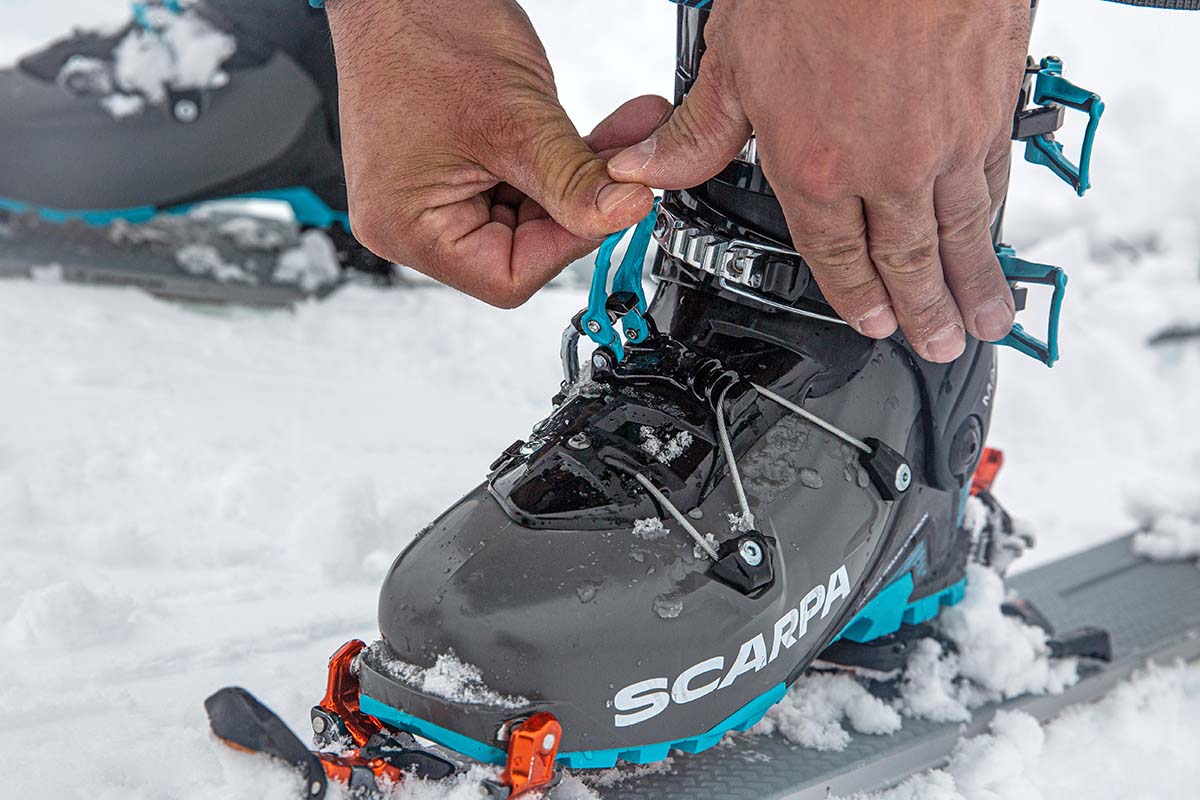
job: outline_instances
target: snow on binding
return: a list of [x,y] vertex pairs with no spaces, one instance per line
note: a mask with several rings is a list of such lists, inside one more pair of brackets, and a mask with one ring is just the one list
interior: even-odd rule
[[[387,575],[379,601],[381,640],[349,643],[330,662],[329,689],[312,716],[318,750],[303,753],[281,723],[242,690],[224,689],[208,701],[215,731],[222,740],[267,753],[303,770],[314,797],[330,778],[369,793],[414,775],[426,779],[491,767],[482,785],[493,798],[551,789],[566,768],[592,784],[604,797],[685,797],[676,779],[726,796],[819,797],[886,785],[949,754],[961,723],[977,728],[1006,703],[1045,717],[1065,703],[1094,696],[1146,659],[1168,653],[1195,656],[1194,640],[1178,643],[1200,625],[1200,573],[1153,565],[1131,554],[1127,541],[1066,560],[1013,581],[1023,597],[1005,605],[1002,576],[1033,539],[1003,510],[991,492],[1002,458],[985,447],[996,391],[996,345],[968,339],[965,353],[955,363],[924,362],[900,335],[877,342],[853,332],[832,310],[789,242],[786,223],[751,145],[719,177],[688,191],[671,191],[633,232],[623,261],[612,264],[620,233],[600,247],[587,304],[564,330],[562,379],[551,413],[492,462],[487,479],[439,518],[400,555]],[[1104,103],[1062,78],[1062,62],[1049,58],[1028,63],[1013,137],[1026,144],[1026,160],[1047,166],[1081,195],[1090,185],[1090,150]],[[735,758],[736,748],[715,748],[731,732],[748,731],[786,698],[785,709],[825,686],[856,705],[862,728],[877,735],[837,740],[844,750],[820,757],[781,738],[761,737],[747,745],[766,759]],[[992,239],[1020,307],[1028,284],[1047,286],[1054,294],[1043,340],[1017,326],[1001,344],[1052,366],[1058,358],[1057,326],[1067,278],[1060,269],[1021,260],[1003,241],[998,214]],[[707,10],[681,7],[678,95],[682,97],[698,70]],[[1077,164],[1052,137],[1071,108],[1087,116],[1085,141]],[[1008,630],[1020,659],[989,659],[988,639]],[[656,243],[653,274],[659,280],[652,303],[642,293],[645,250]],[[920,686],[909,670],[919,663],[944,672],[941,682]],[[774,712],[765,727],[787,734],[786,714]],[[584,338],[597,345],[585,362],[577,352]],[[620,767],[672,761],[669,770]],[[1150,633],[1149,616],[1171,616]]]

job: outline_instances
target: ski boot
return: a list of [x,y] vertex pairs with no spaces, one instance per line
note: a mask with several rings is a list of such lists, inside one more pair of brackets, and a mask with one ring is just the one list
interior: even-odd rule
[[[971,340],[954,364],[925,363],[900,334],[879,342],[860,336],[835,315],[791,244],[784,217],[750,144],[737,161],[703,187],[669,193],[637,230],[608,291],[614,237],[602,247],[588,305],[563,337],[564,380],[552,414],[494,461],[488,478],[420,535],[395,562],[381,592],[379,640],[358,661],[362,712],[484,762],[504,763],[508,730],[533,714],[552,714],[563,728],[557,763],[576,769],[660,761],[673,749],[695,753],[756,722],[835,641],[870,642],[927,620],[963,597],[967,562],[1004,549],[962,521],[988,433],[996,385],[997,345]],[[1098,98],[1066,90],[1058,62],[1031,63],[1014,131],[1039,158],[1079,181],[1081,171],[1048,135],[1062,120],[1063,105],[1099,110]],[[1058,269],[1022,261],[1001,244],[998,220],[994,242],[1009,278],[1055,288],[1050,334],[1044,342],[1017,327],[1003,343],[1050,364],[1057,358],[1057,316],[1066,279]],[[681,8],[679,97],[697,74],[707,11]],[[649,305],[640,289],[644,248],[652,237],[659,246],[652,266],[659,290]],[[586,363],[578,363],[575,345],[585,335],[598,346]]]
[[[341,281],[344,267],[387,278],[393,269],[356,243],[350,233],[338,128],[335,66],[325,16],[297,2],[272,4],[272,8],[213,0],[161,0],[134,4],[134,20],[114,33],[79,32],[21,60],[15,68],[0,72],[0,210],[5,236],[0,237],[0,274],[26,271],[30,264],[61,263],[67,277],[85,281],[139,285],[162,294],[200,300],[228,299],[267,304],[327,293]],[[234,198],[260,198],[288,203],[301,229],[318,229],[326,242],[324,249],[285,223],[215,212],[202,218],[182,213],[203,202]],[[308,256],[309,270],[296,253],[284,258],[289,249]]]
[[[484,786],[492,797],[512,797],[554,786],[557,765],[578,769],[661,761],[674,750],[697,753],[756,723],[818,658],[879,670],[902,657],[911,630],[963,598],[968,563],[979,562],[1002,572],[1030,541],[990,494],[1001,456],[985,447],[996,389],[997,345],[968,339],[964,354],[952,364],[925,363],[899,333],[881,342],[860,336],[834,314],[797,252],[751,142],[737,159],[706,185],[668,194],[636,230],[609,286],[618,234],[601,245],[586,307],[567,326],[561,345],[564,377],[551,414],[494,460],[487,479],[418,536],[393,564],[379,598],[381,641],[348,643],[331,661],[329,690],[311,717],[319,751],[311,757],[264,710],[234,689],[209,702],[214,728],[223,739],[294,762],[316,786],[328,778],[390,778],[392,769],[445,770],[444,754],[505,767],[499,781]],[[1030,61],[1013,126],[1029,161],[1047,165],[1080,192],[1087,188],[1090,142],[1103,107],[1098,98],[1064,81],[1058,60]],[[1020,309],[1029,283],[1053,288],[1048,334],[1042,341],[1018,326],[1001,344],[1052,365],[1058,356],[1057,325],[1066,280],[1060,269],[1023,261],[1002,243],[999,216],[992,237]],[[677,100],[687,92],[700,64],[707,10],[681,7]],[[1069,161],[1053,137],[1068,107],[1089,113],[1088,139],[1078,165]],[[1063,640],[1063,651],[1104,657],[1106,640],[1089,629]],[[658,292],[650,304],[642,292],[645,252],[654,241]],[[585,363],[577,355],[584,336],[597,346]],[[435,743],[416,753],[412,735]],[[1037,623],[1029,609],[1010,610]]]

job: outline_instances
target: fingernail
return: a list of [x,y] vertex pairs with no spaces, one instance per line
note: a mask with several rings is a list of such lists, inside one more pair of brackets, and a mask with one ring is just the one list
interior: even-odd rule
[[1010,332],[1014,320],[1013,312],[1005,301],[1000,298],[995,298],[982,306],[977,312],[975,318],[976,328],[985,341],[996,341],[1003,338]]
[[638,184],[629,184],[613,183],[603,188],[597,198],[597,206],[602,213],[607,216],[615,212],[619,207],[645,192],[646,188]]
[[957,325],[952,324],[935,333],[928,341],[925,348],[927,360],[937,363],[947,363],[954,360],[961,355],[965,347],[965,336],[962,328]]
[[613,173],[624,173],[635,172],[644,168],[654,154],[656,146],[654,136],[620,152],[609,161],[609,170]]
[[881,305],[864,315],[859,321],[858,327],[860,332],[865,336],[876,339],[880,339],[888,337],[897,329],[898,323],[894,313],[890,305]]

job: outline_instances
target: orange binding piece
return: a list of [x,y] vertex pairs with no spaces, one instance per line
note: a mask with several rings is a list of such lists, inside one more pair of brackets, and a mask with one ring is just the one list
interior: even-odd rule
[[[356,771],[369,772],[377,782],[376,786],[381,789],[403,783],[404,774],[401,770],[382,759],[369,759],[356,755],[341,755],[321,752],[317,755],[323,769],[329,780],[337,782],[353,789],[360,785],[354,781]],[[383,781],[382,785],[377,781]]]
[[539,712],[513,727],[509,735],[507,766],[502,776],[502,781],[510,790],[510,797],[515,797],[528,792],[549,787],[554,783],[556,777],[554,765],[562,735],[562,727],[553,715],[547,712]]
[[351,640],[345,644],[330,658],[326,692],[317,707],[341,721],[357,746],[365,746],[369,739],[382,729],[382,724],[374,718],[360,711],[359,680],[352,670],[353,661],[366,646],[362,640]]
[[979,464],[973,478],[970,492],[974,497],[986,492],[990,492],[998,473],[1004,462],[1003,452],[994,448],[985,448]]

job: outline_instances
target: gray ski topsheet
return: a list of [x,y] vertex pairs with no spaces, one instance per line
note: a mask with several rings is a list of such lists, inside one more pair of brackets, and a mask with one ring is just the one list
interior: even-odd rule
[[301,244],[296,226],[286,221],[215,212],[205,215],[162,215],[139,225],[119,221],[103,226],[93,226],[77,220],[49,224],[33,214],[0,213],[0,278],[48,277],[73,283],[136,287],[160,297],[196,303],[225,303],[261,307],[286,307],[312,297],[323,297],[336,289],[341,281],[334,279],[317,286],[304,286],[298,281],[279,279],[276,274],[281,254]]
[[978,710],[967,725],[905,718],[901,731],[888,737],[856,734],[843,752],[819,752],[792,745],[778,737],[744,737],[695,756],[675,754],[670,772],[633,777],[609,787],[595,787],[605,800],[680,800],[703,797],[707,800],[822,800],[830,795],[847,795],[886,788],[917,772],[945,765],[959,739],[984,733],[998,709],[1019,709],[1041,720],[1050,719],[1066,706],[1097,699],[1134,671],[1150,662],[1164,663],[1200,657],[1200,569],[1192,562],[1156,563],[1134,555],[1129,536],[1013,577],[1009,583],[1016,593],[1042,611],[1059,634],[1087,626],[1098,626],[1112,633],[1114,661],[1090,672],[1091,663],[1081,665],[1081,680],[1061,695],[1024,697]]

